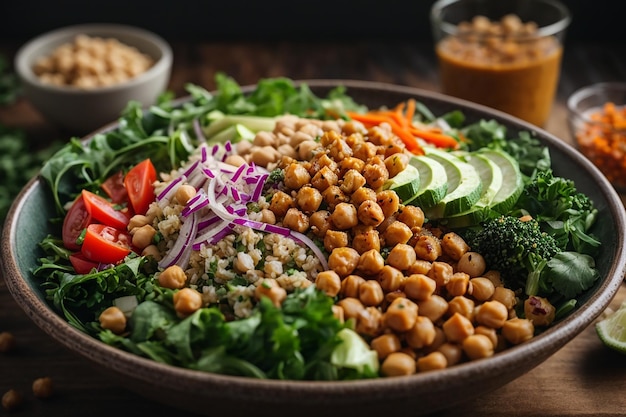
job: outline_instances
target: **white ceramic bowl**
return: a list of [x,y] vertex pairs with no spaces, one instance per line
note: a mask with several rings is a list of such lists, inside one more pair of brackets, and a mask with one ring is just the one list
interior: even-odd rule
[[[24,95],[47,120],[72,134],[83,135],[117,119],[130,100],[137,100],[145,106],[152,104],[167,87],[169,80],[173,58],[171,48],[167,42],[156,34],[137,27],[113,24],[82,24],[58,29],[40,35],[28,42],[19,49],[15,57],[15,70],[22,84]],[[90,89],[81,89],[69,86],[56,86],[42,82],[34,72],[33,66],[39,58],[49,55],[60,45],[73,42],[75,37],[81,34],[116,39],[122,43],[135,48],[154,59],[154,65],[146,71],[127,81],[109,86]]]

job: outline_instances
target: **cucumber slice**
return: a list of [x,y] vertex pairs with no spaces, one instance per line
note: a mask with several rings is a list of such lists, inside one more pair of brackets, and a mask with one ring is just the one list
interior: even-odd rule
[[413,198],[406,200],[405,204],[409,204],[425,208],[434,206],[446,195],[448,187],[447,176],[445,169],[440,163],[431,158],[420,156],[412,156],[408,164],[418,169],[420,180],[420,188]]
[[516,203],[524,188],[524,181],[517,161],[507,153],[503,151],[492,149],[481,149],[476,153],[486,157],[499,166],[503,176],[503,183],[490,204],[490,208],[495,211],[504,214],[508,213]]
[[436,160],[442,164],[446,170],[448,177],[448,192],[439,203],[425,211],[426,216],[431,219],[438,219],[454,215],[465,212],[471,209],[481,197],[482,193],[482,182],[478,173],[474,167],[451,153],[435,149],[425,148],[426,156]]
[[386,181],[383,188],[395,191],[402,203],[403,202],[410,200],[417,194],[420,188],[420,174],[417,168],[409,164],[405,168],[405,169],[392,178]]

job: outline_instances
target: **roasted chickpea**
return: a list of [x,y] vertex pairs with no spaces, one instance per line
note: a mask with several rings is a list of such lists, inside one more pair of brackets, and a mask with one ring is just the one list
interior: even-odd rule
[[427,275],[436,281],[438,288],[445,287],[449,282],[452,278],[454,273],[453,268],[451,265],[445,262],[437,261],[433,261],[430,265]]
[[287,212],[290,208],[295,207],[295,202],[293,198],[289,195],[282,191],[276,191],[272,196],[270,201],[269,208],[275,215],[279,217],[283,217]]
[[410,347],[418,349],[426,347],[434,342],[436,334],[435,327],[432,321],[426,317],[422,316],[417,316],[414,326],[405,333],[405,340]]
[[328,259],[328,265],[330,269],[334,271],[341,277],[347,276],[355,270],[358,264],[360,257],[359,253],[355,249],[348,247],[334,248]]
[[403,352],[392,352],[384,359],[381,365],[381,373],[385,376],[391,377],[394,376],[403,376],[415,374],[417,365],[415,359],[411,356]]
[[178,187],[175,193],[175,198],[177,202],[181,205],[186,205],[196,194],[196,188],[188,184],[183,184]]
[[[263,297],[267,297],[276,307],[280,307],[287,295],[285,289],[281,287],[275,279],[267,278],[263,278],[257,285],[254,292],[256,298],[259,300]],[[196,290],[191,290],[194,291],[199,294]]]
[[335,228],[339,230],[347,230],[355,227],[358,223],[357,209],[353,205],[349,203],[341,202],[335,206],[334,210],[331,214],[330,219]]
[[0,333],[0,353],[6,353],[10,352],[15,348],[16,344],[15,338],[12,333],[4,331]]
[[434,293],[432,296],[424,300],[417,301],[419,308],[420,315],[422,315],[432,320],[430,321],[436,322],[445,315],[448,309],[448,304],[446,300],[441,296]]
[[136,248],[141,249],[145,248],[151,244],[157,232],[155,228],[151,225],[147,224],[146,225],[133,229],[132,234],[132,243]]
[[316,287],[322,291],[330,297],[334,297],[338,294],[341,289],[341,279],[337,273],[329,270],[320,272],[316,277],[315,281]]
[[448,366],[448,362],[447,358],[443,353],[438,351],[435,351],[417,359],[417,368],[419,372],[424,372],[428,371],[444,369]]
[[495,287],[493,297],[492,295],[492,300],[501,302],[509,310],[513,308],[517,304],[517,300],[514,291],[510,289],[503,287]]
[[489,279],[482,277],[478,277],[470,279],[469,283],[468,294],[478,301],[485,301],[491,298],[495,292],[495,288],[493,284]]
[[414,247],[416,254],[418,259],[421,259],[433,262],[434,261],[441,256],[442,252],[441,245],[439,239],[434,236],[428,235],[420,235],[417,239],[416,243]]
[[323,166],[316,173],[311,180],[311,184],[322,193],[331,186],[336,185],[338,181],[338,177],[334,170],[328,166]]
[[176,265],[172,265],[168,267],[158,275],[158,279],[159,285],[165,288],[172,289],[178,289],[183,288],[187,281],[187,277],[184,271],[180,266]]
[[405,332],[412,328],[416,323],[418,311],[418,306],[412,301],[404,297],[400,297],[393,300],[384,314],[384,320],[386,325],[393,330],[400,332]]
[[305,167],[301,164],[297,163],[291,163],[285,168],[284,173],[284,182],[287,187],[293,190],[298,190],[306,185],[306,184],[310,183],[311,177],[309,173]]
[[392,333],[387,333],[379,336],[373,339],[370,343],[371,347],[377,352],[379,359],[384,359],[390,354],[401,350],[402,346],[400,339],[396,334]]
[[463,272],[455,272],[450,278],[445,287],[447,291],[450,296],[461,296],[465,295],[468,290],[469,286],[470,279],[469,275]]
[[361,187],[352,193],[350,197],[350,203],[358,207],[365,201],[376,201],[376,192],[370,188],[366,187]]
[[307,213],[311,213],[316,212],[319,208],[323,200],[322,194],[315,188],[308,186],[304,186],[298,190],[296,197],[296,204],[303,212]]
[[385,229],[383,233],[383,237],[385,241],[386,246],[393,246],[399,244],[405,244],[413,237],[413,233],[411,229],[405,223],[396,220],[391,222]]
[[493,356],[494,352],[494,346],[490,338],[485,335],[481,334],[474,334],[469,336],[462,341],[462,346],[464,351],[468,357],[472,360]]
[[32,384],[32,390],[35,397],[44,399],[52,397],[54,391],[53,386],[52,379],[49,377],[42,377],[34,380]]
[[467,273],[471,278],[481,276],[485,272],[486,268],[486,264],[484,259],[482,255],[476,252],[468,252],[464,253],[458,261],[456,267],[457,271]]
[[309,222],[310,230],[318,237],[325,237],[326,233],[330,227],[330,212],[326,210],[320,210],[311,214],[309,218]]
[[469,298],[462,296],[456,296],[448,302],[448,309],[447,314],[451,315],[455,313],[459,313],[472,321],[473,319],[475,304],[473,300]]
[[356,250],[361,254],[373,249],[373,250],[380,251],[381,245],[379,234],[377,230],[368,226],[360,232],[357,232],[358,228],[352,229],[355,234],[352,240],[352,247]]
[[365,309],[365,308],[359,299],[352,297],[346,297],[337,302],[337,305],[342,308],[345,319],[356,319],[361,311]]
[[23,402],[23,398],[19,391],[11,389],[3,394],[2,399],[2,405],[5,410],[9,411],[13,411],[17,409],[21,406]]
[[415,228],[421,228],[423,225],[425,219],[423,210],[419,206],[407,205],[399,208],[397,216],[397,220],[403,223],[408,226],[411,230]]
[[291,208],[287,210],[287,211],[283,219],[283,225],[288,228],[295,231],[302,233],[306,232],[309,227],[309,217],[303,212],[296,208]]
[[397,213],[400,207],[400,203],[399,198],[395,191],[389,190],[385,190],[377,193],[377,202],[382,209],[385,217],[389,217]]
[[362,253],[361,254],[357,266],[357,270],[367,275],[374,275],[379,273],[383,269],[384,265],[384,259],[380,253],[380,251],[375,249],[371,249]]
[[116,334],[120,334],[124,332],[126,328],[127,320],[123,312],[118,307],[112,306],[106,309],[100,314],[99,319],[100,324],[102,328],[109,330]]
[[340,291],[342,296],[345,297],[359,298],[360,286],[366,282],[364,278],[358,275],[352,275],[345,276],[341,282],[341,287]]
[[[355,169],[349,169],[344,175],[340,187],[343,192],[347,194],[351,194],[355,191],[362,187],[366,184],[365,178],[361,175],[359,171]],[[356,159],[357,161],[361,160]]]
[[461,236],[454,232],[447,232],[442,238],[441,244],[443,252],[447,255],[452,259],[456,261],[460,260],[463,255],[468,252],[470,248],[465,241]]
[[373,337],[377,336],[381,333],[383,320],[382,319],[382,312],[377,308],[373,306],[368,306],[361,310],[358,314],[356,319],[355,330],[357,333],[367,335]]
[[423,274],[413,274],[408,276],[404,282],[404,291],[409,298],[419,301],[428,299],[433,295],[436,289],[436,282],[431,278]]
[[462,346],[456,343],[446,342],[438,347],[437,351],[441,352],[446,358],[448,366],[452,366],[458,363],[462,360],[463,354]]
[[144,215],[138,214],[136,214],[130,218],[129,222],[127,226],[127,230],[132,232],[135,229],[151,223],[152,219],[149,217]]
[[344,231],[328,230],[327,231],[324,237],[324,247],[327,251],[332,253],[336,248],[342,248],[348,246],[349,242],[349,238],[347,232]]
[[412,246],[405,244],[396,244],[392,249],[387,256],[386,263],[400,270],[407,270],[416,260],[416,256],[415,251]]
[[378,306],[382,303],[384,299],[384,295],[383,290],[378,282],[374,280],[368,280],[360,284],[358,291],[358,297],[365,306]]
[[479,306],[475,314],[475,319],[479,324],[496,329],[502,327],[502,326],[508,318],[508,309],[501,303],[497,301],[487,301]]
[[359,206],[357,215],[359,220],[362,224],[368,225],[376,227],[386,218],[381,208],[376,201],[368,200],[364,200]]
[[458,313],[454,313],[449,319],[444,322],[442,327],[448,341],[453,342],[460,343],[466,338],[474,333],[474,327],[471,321],[465,317]]
[[534,336],[534,326],[531,320],[519,318],[515,318],[508,320],[503,324],[501,329],[503,337],[510,343],[516,345],[528,340]]
[[376,278],[385,292],[393,292],[399,290],[403,286],[404,282],[404,275],[401,271],[394,267],[389,265],[385,265],[378,274]]

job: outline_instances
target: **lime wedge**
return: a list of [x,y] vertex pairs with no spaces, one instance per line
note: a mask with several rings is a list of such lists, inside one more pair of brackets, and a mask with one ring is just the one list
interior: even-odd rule
[[608,347],[626,355],[626,302],[625,300],[617,310],[609,314],[603,319],[596,323],[596,332],[603,343]]

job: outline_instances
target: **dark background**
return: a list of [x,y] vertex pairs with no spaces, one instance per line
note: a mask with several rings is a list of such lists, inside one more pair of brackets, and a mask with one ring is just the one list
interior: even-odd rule
[[[304,41],[349,40],[376,40],[431,41],[431,36],[428,12],[434,0],[307,0],[256,0],[182,0],[165,2],[156,0],[105,0],[101,1],[75,0],[39,1],[33,0],[0,0],[0,40],[20,43],[48,30],[71,24],[94,22],[131,24],[151,30],[170,40],[182,41],[233,40],[300,40]],[[622,11],[625,3],[621,0],[563,0],[572,13],[573,19],[566,36],[566,42],[583,41],[604,41],[614,43],[626,43],[626,20]]]

